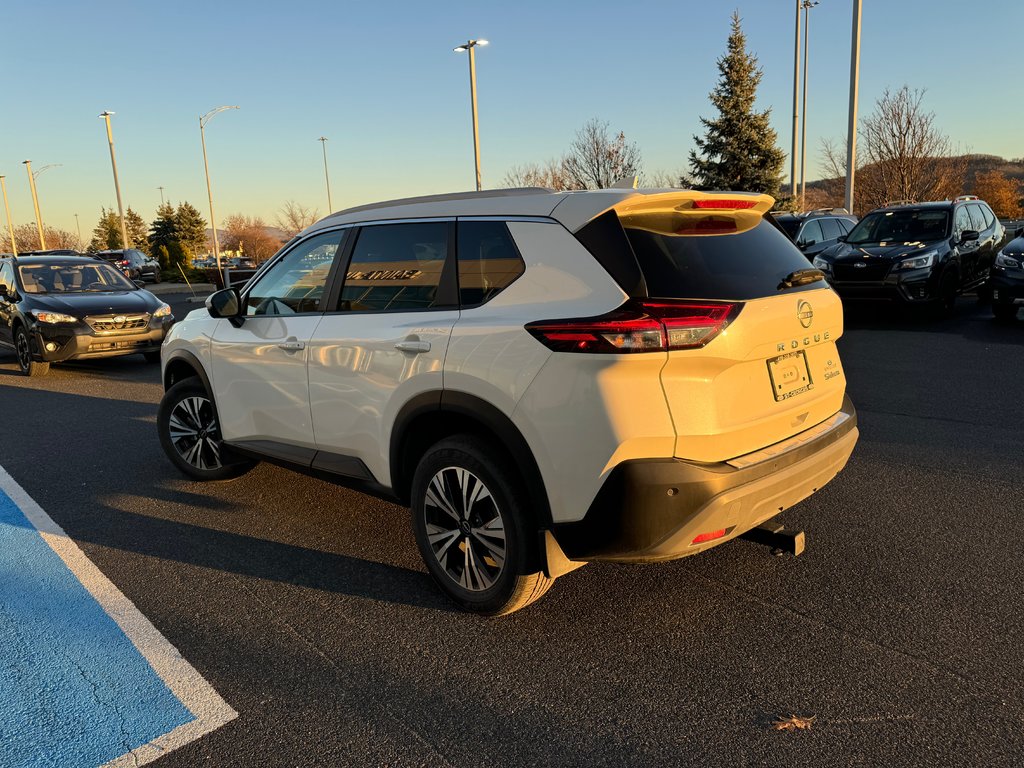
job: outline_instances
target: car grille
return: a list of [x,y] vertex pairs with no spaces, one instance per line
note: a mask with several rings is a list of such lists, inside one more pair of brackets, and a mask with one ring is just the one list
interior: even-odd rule
[[150,314],[134,314],[132,315],[110,315],[86,317],[86,321],[97,334],[120,334],[136,332],[147,329],[149,324]]
[[860,263],[867,265],[860,268],[853,267],[852,264],[846,264],[838,263],[833,265],[833,273],[835,281],[844,282],[876,282],[884,280],[889,271],[891,264],[888,260],[871,261],[866,260]]

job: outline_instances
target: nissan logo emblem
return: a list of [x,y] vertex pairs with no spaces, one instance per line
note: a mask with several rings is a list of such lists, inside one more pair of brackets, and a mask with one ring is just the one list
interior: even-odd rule
[[806,300],[802,300],[798,303],[797,312],[797,316],[803,328],[809,328],[812,323],[813,317],[813,311],[811,305]]

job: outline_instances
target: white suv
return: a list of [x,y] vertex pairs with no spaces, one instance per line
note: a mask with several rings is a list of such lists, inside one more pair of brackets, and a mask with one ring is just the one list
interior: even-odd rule
[[734,538],[815,492],[844,467],[859,434],[835,344],[843,329],[838,297],[768,216],[770,196],[654,190],[609,190],[567,193],[528,189],[435,196],[370,205],[333,214],[298,235],[240,290],[221,290],[172,329],[163,347],[164,397],[157,417],[161,443],[172,462],[193,479],[221,479],[239,475],[264,458],[411,506],[415,536],[428,569],[445,592],[466,608],[488,614],[510,613],[543,595],[555,578],[590,560],[648,562],[685,557]]

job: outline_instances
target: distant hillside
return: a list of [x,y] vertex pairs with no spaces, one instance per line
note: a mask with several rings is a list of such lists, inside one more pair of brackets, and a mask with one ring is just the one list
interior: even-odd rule
[[[1016,180],[1020,183],[1024,183],[1024,158],[1009,160],[995,155],[975,154],[965,155],[967,166],[964,181],[964,194],[972,194],[976,174],[997,170],[1009,178]],[[837,183],[840,179],[821,179],[807,182],[808,189],[828,189]]]

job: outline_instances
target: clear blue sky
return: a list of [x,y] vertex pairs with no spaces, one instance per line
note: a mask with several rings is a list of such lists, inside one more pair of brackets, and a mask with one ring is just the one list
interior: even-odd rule
[[[0,51],[4,98],[0,110],[0,173],[6,174],[15,223],[34,220],[23,160],[63,164],[40,175],[38,185],[44,222],[74,231],[76,211],[87,238],[103,206],[116,205],[101,111],[111,109],[124,202],[150,221],[159,202],[159,185],[171,201],[190,200],[208,217],[197,116],[220,104],[239,104],[242,109],[220,114],[208,124],[207,139],[218,219],[237,211],[271,220],[289,198],[326,213],[320,135],[326,135],[335,209],[390,197],[469,189],[473,176],[466,54],[452,53],[453,46],[473,36],[492,41],[477,56],[482,165],[485,186],[497,186],[510,166],[560,155],[584,121],[597,116],[640,146],[647,171],[682,169],[709,102],[734,7],[740,11],[749,44],[764,70],[758,105],[771,109],[781,148],[791,147],[794,0],[562,2],[327,2],[323,0],[122,2],[35,2],[5,4]],[[1024,116],[1015,48],[1024,24],[1022,0],[993,0],[965,5],[936,0],[864,0],[860,112],[863,117],[886,87],[927,88],[925,104],[951,139],[966,151],[1024,157]],[[844,138],[846,125],[852,0],[824,0],[811,13],[811,70],[808,117],[809,178],[817,178],[820,137]]]

